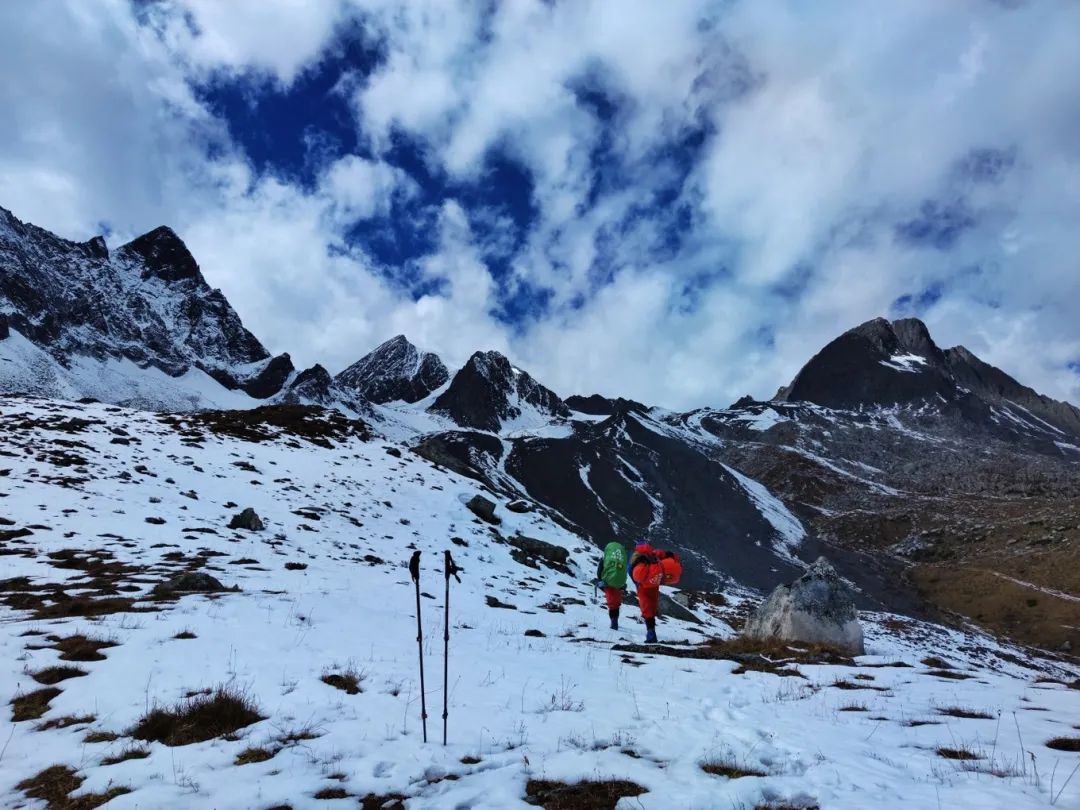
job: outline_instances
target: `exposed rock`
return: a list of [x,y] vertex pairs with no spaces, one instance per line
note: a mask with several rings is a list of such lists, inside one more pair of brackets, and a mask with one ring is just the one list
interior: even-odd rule
[[211,575],[201,572],[185,572],[155,586],[153,590],[155,594],[191,593],[196,592],[222,592],[228,590],[221,582]]
[[250,507],[233,516],[228,526],[231,529],[245,529],[251,531],[260,531],[264,530],[265,526],[262,520],[257,514],[254,509]]
[[824,557],[820,557],[806,572],[789,586],[779,585],[748,620],[744,629],[744,636],[757,639],[772,638],[788,641],[829,644],[858,655],[864,654],[863,635],[855,605],[853,592],[840,578],[832,566]]
[[592,415],[613,415],[617,413],[633,412],[644,413],[649,410],[648,406],[634,400],[620,397],[616,398],[607,398],[597,394],[589,396],[574,395],[567,398],[565,402],[568,407],[575,411]]
[[334,380],[339,387],[353,395],[380,404],[393,401],[416,402],[424,398],[447,382],[450,373],[439,357],[431,352],[421,352],[401,334],[382,344],[360,360],[336,376]]
[[466,503],[466,507],[468,508],[481,519],[486,522],[495,525],[501,524],[501,518],[495,515],[496,504],[490,500],[480,495],[476,495]]
[[295,369],[288,353],[283,353],[267,361],[263,368],[246,380],[242,386],[245,393],[254,398],[265,399],[275,395],[279,392]]
[[539,567],[535,564],[539,562],[561,572],[569,573],[568,561],[569,553],[566,548],[534,538],[522,535],[515,535],[506,540],[515,550],[512,554],[514,559],[531,567]]
[[505,508],[509,511],[521,514],[528,513],[534,510],[535,508],[534,504],[524,499],[519,499],[508,502]]
[[6,315],[0,312],[0,340],[6,339],[10,336],[10,332],[8,323],[8,319]]
[[658,607],[659,615],[695,624],[701,624],[701,620],[689,609],[678,601],[680,594],[670,595],[661,590],[659,598],[659,603]]

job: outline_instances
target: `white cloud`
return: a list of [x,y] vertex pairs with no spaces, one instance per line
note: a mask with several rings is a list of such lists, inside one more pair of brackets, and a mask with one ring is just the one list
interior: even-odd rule
[[[120,0],[88,6],[71,0],[49,4],[0,4],[0,71],[20,79],[0,85],[0,103],[13,125],[0,129],[0,202],[22,218],[85,239],[105,220],[124,237],[166,222],[185,236],[212,283],[221,285],[249,326],[276,351],[289,350],[301,365],[321,361],[335,371],[393,333],[404,332],[458,362],[480,347],[505,350],[562,394],[599,390],[677,407],[727,403],[743,393],[771,396],[823,342],[862,320],[882,314],[902,295],[938,290],[924,317],[942,344],[961,343],[1046,393],[1080,402],[1080,379],[1064,367],[1079,358],[1080,278],[1076,264],[1080,200],[1080,52],[1074,47],[1080,7],[1036,0],[1013,8],[977,0],[835,7],[785,2],[574,3],[352,0],[325,3],[181,0],[144,8],[143,26]],[[188,87],[191,78],[257,75],[282,88],[315,64],[351,14],[359,14],[365,31],[384,37],[385,61],[349,96],[368,154],[336,156],[307,188],[256,173]],[[395,128],[415,136],[433,168],[484,187],[484,159],[497,147],[529,169],[535,218],[505,286],[528,284],[551,290],[550,311],[513,329],[489,315],[499,296],[482,248],[509,243],[504,217],[447,200],[439,208],[436,249],[410,267],[436,290],[415,299],[391,278],[402,269],[382,267],[342,239],[348,223],[388,214],[392,200],[419,195],[414,180],[385,160]],[[965,206],[975,219],[945,250],[896,239],[896,223],[914,220],[927,199]],[[704,126],[709,135],[677,199],[650,208],[651,195],[678,173],[668,149],[675,138]],[[958,178],[956,167],[973,149],[1004,149],[1014,165],[994,183]],[[601,123],[573,92],[587,77],[616,101],[616,119]],[[690,222],[678,252],[660,255],[655,249],[676,209]],[[602,146],[618,172],[595,200],[593,152]]]

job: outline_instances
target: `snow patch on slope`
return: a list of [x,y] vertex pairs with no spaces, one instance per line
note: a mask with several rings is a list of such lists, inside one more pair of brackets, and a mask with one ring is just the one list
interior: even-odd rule
[[744,475],[727,465],[723,465],[725,470],[735,478],[767,521],[772,525],[777,534],[778,543],[775,548],[780,555],[801,564],[795,553],[806,536],[806,532],[800,521],[789,511],[779,499],[774,496],[760,483]]

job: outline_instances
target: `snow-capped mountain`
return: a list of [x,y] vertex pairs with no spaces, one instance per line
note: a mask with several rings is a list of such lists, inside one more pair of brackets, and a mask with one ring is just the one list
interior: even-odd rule
[[398,335],[382,344],[336,376],[333,380],[341,389],[370,402],[381,404],[395,401],[413,403],[423,399],[444,385],[450,377],[449,372],[440,358],[432,352],[420,351],[403,335]]
[[[919,612],[940,607],[1043,646],[1080,645],[1073,603],[1056,595],[1080,592],[1075,556],[1080,531],[1080,410],[1038,394],[959,347],[942,351],[919,320],[870,321],[831,341],[772,401],[741,400],[730,408],[671,413],[627,399],[577,395],[563,399],[497,352],[478,352],[452,376],[435,353],[421,351],[399,334],[334,377],[321,365],[297,372],[287,354],[271,359],[219,292],[210,288],[179,236],[162,227],[111,252],[100,237],[81,244],[64,240],[0,212],[0,392],[26,392],[68,401],[89,398],[151,410],[248,409],[267,403],[315,405],[362,417],[384,437],[509,499],[525,499],[551,520],[593,544],[649,538],[688,558],[687,583],[711,589],[735,582],[765,589],[782,582],[823,551],[859,590],[862,606]],[[1010,606],[1016,601],[1037,603],[1018,615]]]
[[542,385],[527,373],[512,366],[509,360],[499,352],[487,351],[474,353],[464,367],[455,374],[448,388],[438,396],[430,407],[430,411],[448,417],[460,426],[493,432],[539,427],[557,418],[570,417],[570,410],[556,394]]
[[153,407],[189,407],[237,401],[228,392],[264,399],[278,392],[293,369],[287,354],[274,359],[242,323],[220,290],[210,288],[185,244],[167,227],[158,228],[111,252],[101,237],[77,244],[20,221],[6,210],[0,208],[0,312],[6,323],[7,336],[0,345],[0,391],[19,390],[60,397],[86,396]]

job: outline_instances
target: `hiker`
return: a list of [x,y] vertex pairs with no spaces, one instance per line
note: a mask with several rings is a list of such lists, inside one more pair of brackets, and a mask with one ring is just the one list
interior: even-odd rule
[[623,593],[626,587],[627,575],[627,566],[626,553],[622,544],[612,541],[605,546],[603,555],[598,565],[596,580],[596,584],[603,588],[612,630],[618,630],[618,621]]
[[659,589],[662,584],[677,584],[682,572],[682,567],[676,555],[670,551],[655,549],[646,541],[641,541],[636,546],[628,566],[630,575],[637,587],[638,603],[646,625],[646,643],[657,643],[655,624],[659,601]]

